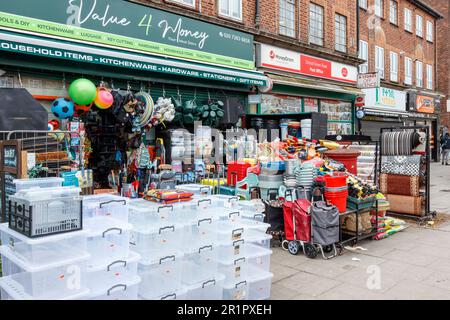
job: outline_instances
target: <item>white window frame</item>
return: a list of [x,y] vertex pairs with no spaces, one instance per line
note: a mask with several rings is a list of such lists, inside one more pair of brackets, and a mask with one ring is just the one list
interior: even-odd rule
[[384,0],[375,0],[374,3],[374,11],[375,15],[379,17],[383,17],[383,10],[384,12],[383,4]]
[[422,38],[423,38],[423,17],[420,15],[416,14],[416,35]]
[[416,63],[416,86],[419,87],[423,87],[423,64],[421,61],[417,60]]
[[384,48],[376,46],[375,47],[375,70],[380,74],[380,78],[383,79],[385,78],[385,55]]
[[391,51],[390,54],[390,80],[393,82],[398,82],[398,54],[394,52]]
[[175,3],[180,4],[187,7],[194,8],[196,7],[196,0],[169,0],[169,2],[171,2]]
[[295,13],[296,7],[296,0],[279,0],[279,34],[290,37],[295,38],[296,36],[296,17]]
[[404,8],[404,29],[407,31],[412,32],[412,12],[410,9],[406,8]]
[[347,52],[347,17],[343,15],[336,13],[335,16],[335,50],[336,50],[340,52]]
[[413,73],[412,71],[413,63],[412,59],[408,57],[405,57],[405,78],[404,83],[408,85],[412,85],[412,81]]
[[426,88],[430,90],[433,90],[433,69],[432,65],[427,64],[426,66],[426,70],[427,78]]
[[359,7],[364,9],[367,10],[368,2],[368,0],[359,0]]
[[426,40],[430,42],[433,42],[434,34],[434,26],[432,21],[427,20],[426,25]]
[[[219,15],[223,17],[229,18],[235,20],[242,21],[242,0],[219,0]],[[240,10],[239,11],[239,16],[235,15],[235,13],[237,13],[236,9]],[[228,3],[228,6],[225,4]]]
[[359,65],[359,72],[362,73],[368,73],[368,42],[364,41],[365,40],[360,40],[359,54],[359,58],[365,60],[365,63]]
[[[390,22],[395,25],[398,25],[398,2],[395,0],[390,0],[390,4],[389,17]],[[394,8],[393,4],[395,4],[395,6]],[[395,11],[393,9],[395,8]],[[395,12],[395,16],[394,15]]]
[[[325,42],[324,35],[324,7],[321,6],[317,4],[310,2],[309,9],[309,17],[308,38],[310,43],[321,46],[324,46],[324,40]],[[320,17],[320,26],[316,25],[313,26],[311,17],[312,18],[313,16],[317,18]],[[321,11],[321,15],[318,14],[319,11]],[[320,36],[319,34],[320,31]]]

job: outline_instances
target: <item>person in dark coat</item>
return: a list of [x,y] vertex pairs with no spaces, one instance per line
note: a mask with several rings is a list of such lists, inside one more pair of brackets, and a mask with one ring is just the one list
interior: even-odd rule
[[448,160],[449,160],[450,150],[450,135],[447,131],[447,133],[445,133],[441,139],[442,155],[442,165],[449,165]]

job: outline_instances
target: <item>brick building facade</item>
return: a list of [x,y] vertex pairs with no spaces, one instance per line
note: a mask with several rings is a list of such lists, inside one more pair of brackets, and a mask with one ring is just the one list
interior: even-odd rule
[[441,125],[446,126],[450,129],[450,54],[450,34],[449,30],[450,24],[449,25],[450,15],[450,1],[436,0],[425,0],[445,17],[437,22],[437,48],[438,52],[437,71],[438,75],[437,82],[437,89],[446,96],[441,99]]

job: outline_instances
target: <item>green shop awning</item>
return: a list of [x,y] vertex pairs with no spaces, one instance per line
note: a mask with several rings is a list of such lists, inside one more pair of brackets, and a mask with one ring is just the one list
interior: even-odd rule
[[0,51],[9,52],[15,54],[20,54],[42,58],[55,59],[87,64],[104,66],[110,66],[114,71],[114,68],[123,68],[135,70],[141,72],[145,72],[199,79],[203,81],[216,81],[224,83],[231,83],[235,85],[264,87],[268,87],[268,79],[263,73],[255,71],[249,71],[191,62],[158,56],[135,53],[87,45],[55,39],[51,39],[5,31],[0,31]]

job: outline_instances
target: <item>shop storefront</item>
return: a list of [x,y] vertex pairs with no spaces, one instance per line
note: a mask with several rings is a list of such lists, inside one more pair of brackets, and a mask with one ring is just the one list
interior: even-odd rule
[[363,134],[371,137],[373,141],[378,141],[380,137],[380,129],[382,128],[397,127],[403,125],[407,116],[406,107],[406,93],[402,91],[383,87],[375,88],[363,89],[365,96],[365,106],[366,115],[361,121],[361,130]]
[[330,135],[341,134],[354,134],[354,101],[361,92],[352,86],[356,85],[357,71],[355,67],[316,57],[264,44],[257,44],[257,67],[265,71],[271,82],[271,90],[261,95],[257,104],[250,105],[246,116],[250,118],[276,119],[291,118],[299,120],[310,119],[312,113],[319,113],[325,115],[326,133]]
[[440,154],[439,153],[439,124],[440,102],[440,97],[435,95],[413,91],[409,91],[407,94],[407,104],[409,112],[407,121],[407,125],[423,125],[429,127],[430,135],[430,139],[431,159],[434,161],[439,161]]

